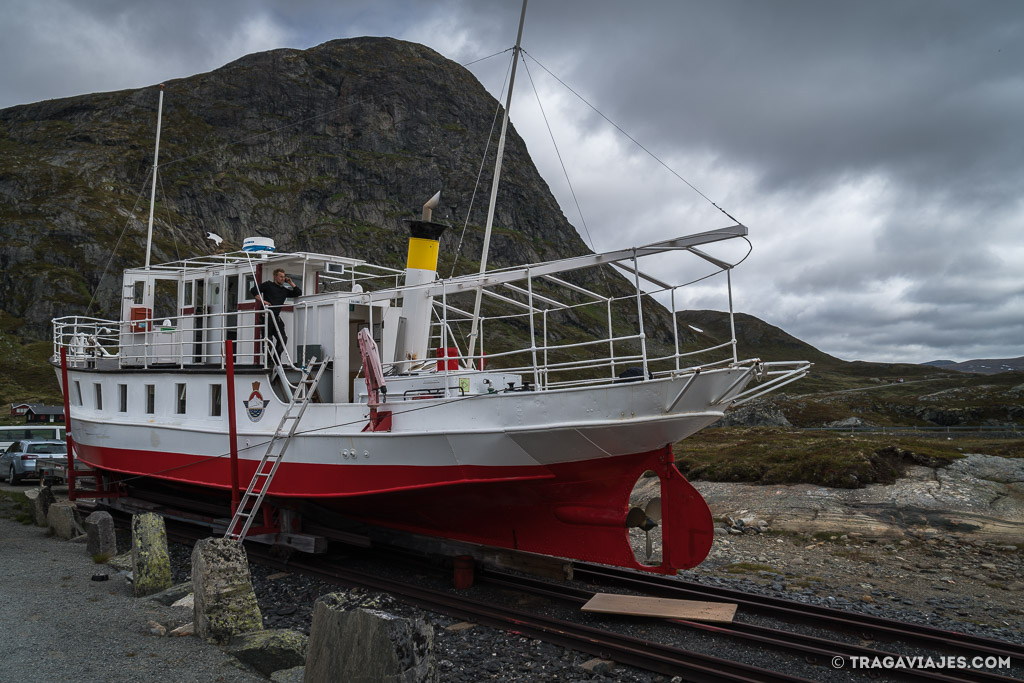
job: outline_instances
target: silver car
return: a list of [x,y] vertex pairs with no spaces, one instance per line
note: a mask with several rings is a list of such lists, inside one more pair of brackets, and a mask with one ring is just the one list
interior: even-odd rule
[[0,456],[0,479],[6,478],[11,484],[18,484],[24,478],[39,478],[36,469],[36,463],[38,459],[54,460],[66,462],[67,458],[66,442],[51,440],[24,440],[12,443]]

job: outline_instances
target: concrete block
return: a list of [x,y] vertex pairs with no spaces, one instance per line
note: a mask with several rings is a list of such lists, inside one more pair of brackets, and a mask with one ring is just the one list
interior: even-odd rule
[[116,535],[113,517],[107,511],[97,511],[92,513],[85,519],[84,526],[87,537],[87,553],[91,556],[103,554],[112,557],[116,555]]
[[171,587],[172,583],[169,554],[167,544],[165,523],[162,517],[154,513],[145,513],[132,516],[132,567],[134,596],[145,597],[165,590]]
[[346,609],[346,597],[336,593],[321,597],[315,604],[304,678],[305,682],[371,680],[397,683],[432,682],[438,680],[433,658],[433,628],[424,621],[401,618],[382,611],[362,608]]
[[197,541],[192,554],[192,578],[194,593],[194,621],[196,635],[215,643],[226,643],[234,636],[262,629],[262,617],[252,586],[246,555],[241,543],[235,540],[219,538],[210,538]]

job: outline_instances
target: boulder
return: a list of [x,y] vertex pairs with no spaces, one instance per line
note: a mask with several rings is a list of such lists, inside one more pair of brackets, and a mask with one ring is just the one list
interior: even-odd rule
[[229,653],[243,663],[268,677],[276,671],[291,669],[305,664],[308,641],[308,637],[301,632],[285,629],[276,629],[251,632],[232,638],[227,647]]
[[423,620],[401,618],[382,611],[364,608],[346,609],[346,595],[335,593],[318,598],[314,608],[304,680],[308,682],[369,680],[396,683],[408,683],[438,680],[433,658],[433,628]]
[[26,494],[32,504],[34,521],[37,526],[44,527],[48,527],[48,514],[49,508],[56,500],[51,488],[48,486],[35,490],[29,489]]
[[789,428],[793,426],[779,408],[771,400],[763,399],[753,401],[738,408],[728,411],[722,419],[714,423],[713,427],[737,426],[758,427],[764,426]]
[[112,557],[116,555],[116,535],[113,517],[107,511],[97,511],[92,513],[85,519],[84,526],[87,537],[87,553],[92,556],[105,555]]
[[236,540],[220,538],[207,538],[197,542],[192,553],[192,580],[194,592],[194,621],[196,635],[215,643],[227,643],[234,636],[262,629],[262,616],[252,587],[246,555],[241,543]]
[[148,596],[170,588],[172,584],[170,562],[166,536],[166,530],[163,518],[155,513],[146,513],[132,516],[132,567],[134,596],[139,597]]
[[47,526],[57,536],[62,539],[69,540],[85,533],[82,525],[82,521],[74,503],[67,501],[53,502],[49,507],[47,513]]

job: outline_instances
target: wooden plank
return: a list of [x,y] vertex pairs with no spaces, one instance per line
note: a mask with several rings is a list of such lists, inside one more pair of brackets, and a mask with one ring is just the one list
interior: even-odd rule
[[592,612],[678,619],[719,623],[733,623],[737,605],[732,603],[706,602],[663,598],[597,593],[582,607],[583,611]]

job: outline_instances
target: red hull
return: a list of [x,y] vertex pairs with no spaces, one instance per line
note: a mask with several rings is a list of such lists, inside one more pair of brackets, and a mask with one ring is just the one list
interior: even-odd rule
[[[445,467],[345,466],[283,462],[277,472],[268,499],[312,499],[358,521],[434,536],[535,553],[670,574],[700,564],[710,550],[713,534],[712,516],[706,502],[674,465],[670,447],[646,453],[539,467]],[[99,448],[75,444],[80,457],[101,470],[159,478],[224,490],[230,489],[229,461],[178,454]],[[640,564],[632,552],[625,523],[630,494],[635,483],[648,470],[654,470],[661,480],[663,563],[656,567]],[[244,485],[252,478],[255,462],[240,461],[240,479]]]

